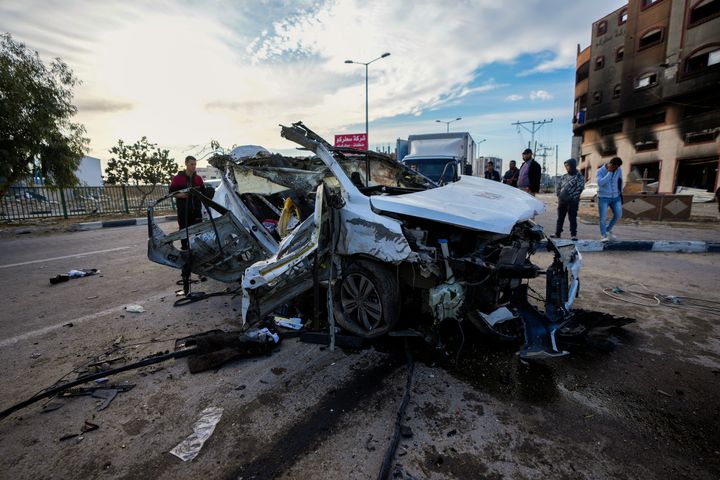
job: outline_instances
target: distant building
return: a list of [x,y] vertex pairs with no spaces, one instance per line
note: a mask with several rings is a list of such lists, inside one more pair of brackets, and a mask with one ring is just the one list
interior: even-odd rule
[[483,176],[484,174],[485,168],[488,162],[492,162],[495,170],[499,172],[501,176],[504,174],[503,167],[503,161],[501,158],[489,156],[480,156],[475,159],[473,163],[473,174],[476,176]]
[[204,180],[222,179],[222,172],[216,168],[211,166],[206,167],[198,167],[195,172]]
[[720,143],[720,0],[630,0],[628,4],[593,23],[591,45],[581,51],[578,45],[574,111],[574,145],[579,147],[579,168],[590,181],[594,181],[596,169],[616,155],[624,160],[623,169],[626,175],[632,171],[639,176],[646,172],[648,177],[659,180],[659,192],[670,193],[682,186],[715,190],[720,183],[718,176]]
[[74,173],[78,179],[81,186],[102,186],[103,184],[101,162],[98,158],[88,156],[84,156],[81,160],[79,167]]

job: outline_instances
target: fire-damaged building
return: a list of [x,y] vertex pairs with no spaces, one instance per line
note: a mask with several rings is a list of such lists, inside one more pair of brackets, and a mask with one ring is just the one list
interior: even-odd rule
[[597,169],[616,155],[625,161],[624,173],[658,180],[657,193],[675,193],[680,186],[714,191],[720,184],[718,173],[720,144],[720,0],[630,0],[627,4],[593,23],[591,45],[582,51],[578,45],[573,127],[580,168],[588,181],[594,181]]

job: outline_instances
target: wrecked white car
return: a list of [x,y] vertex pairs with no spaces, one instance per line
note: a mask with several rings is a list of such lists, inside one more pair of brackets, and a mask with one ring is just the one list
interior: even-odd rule
[[[545,209],[542,202],[516,188],[477,177],[463,177],[457,182],[442,187],[385,155],[333,147],[301,123],[282,128],[281,135],[314,154],[303,159],[271,154],[260,147],[240,147],[228,155],[217,155],[209,162],[227,172],[212,200],[196,192],[212,215],[210,219],[175,233],[165,234],[153,220],[153,207],[148,210],[149,230],[148,257],[153,261],[183,270],[185,278],[192,272],[226,282],[242,282],[244,322],[253,324],[284,305],[313,297],[315,315],[320,307],[334,333],[336,324],[359,337],[372,338],[400,329],[432,339],[443,323],[468,321],[485,332],[509,339],[525,337],[520,356],[527,359],[564,355],[554,337],[571,317],[571,308],[578,291],[581,257],[573,244],[561,244],[549,240],[531,218]],[[546,293],[544,313],[527,303],[527,279],[546,275]],[[529,260],[543,242],[554,255],[553,265],[543,271]],[[176,243],[187,236],[190,248],[182,252]]]

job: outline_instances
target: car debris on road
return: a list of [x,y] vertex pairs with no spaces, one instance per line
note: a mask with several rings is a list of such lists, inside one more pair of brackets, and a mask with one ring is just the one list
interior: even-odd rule
[[[310,157],[294,158],[273,154],[259,146],[240,146],[227,155],[215,155],[209,163],[225,172],[212,200],[193,190],[186,191],[202,200],[210,219],[178,232],[165,234],[153,219],[154,205],[148,209],[148,257],[155,262],[183,270],[183,277],[188,279],[191,272],[229,283],[242,283],[242,323],[253,326],[287,303],[312,305],[313,319],[323,309],[334,345],[335,323],[351,334],[369,340],[401,328],[442,347],[442,325],[467,320],[482,331],[506,339],[525,339],[519,357],[527,360],[565,356],[555,337],[572,321],[572,306],[578,291],[582,257],[573,244],[550,240],[531,219],[545,210],[542,202],[515,188],[480,178],[466,177],[443,187],[388,157],[379,153],[332,146],[300,122],[281,128],[281,135],[313,153]],[[543,274],[547,278],[543,313],[528,302],[527,280]],[[555,256],[551,266],[544,271],[530,260],[542,240]],[[181,251],[173,244],[182,239],[189,239],[190,249]],[[320,289],[325,291],[325,302],[320,302]]]

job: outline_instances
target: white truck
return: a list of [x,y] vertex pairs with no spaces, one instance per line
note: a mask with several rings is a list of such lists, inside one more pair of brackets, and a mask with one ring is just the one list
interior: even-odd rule
[[457,181],[461,175],[472,175],[472,163],[476,154],[476,143],[468,132],[450,132],[446,133],[410,135],[407,140],[397,139],[396,156],[397,160],[427,177],[437,183],[442,184]]

